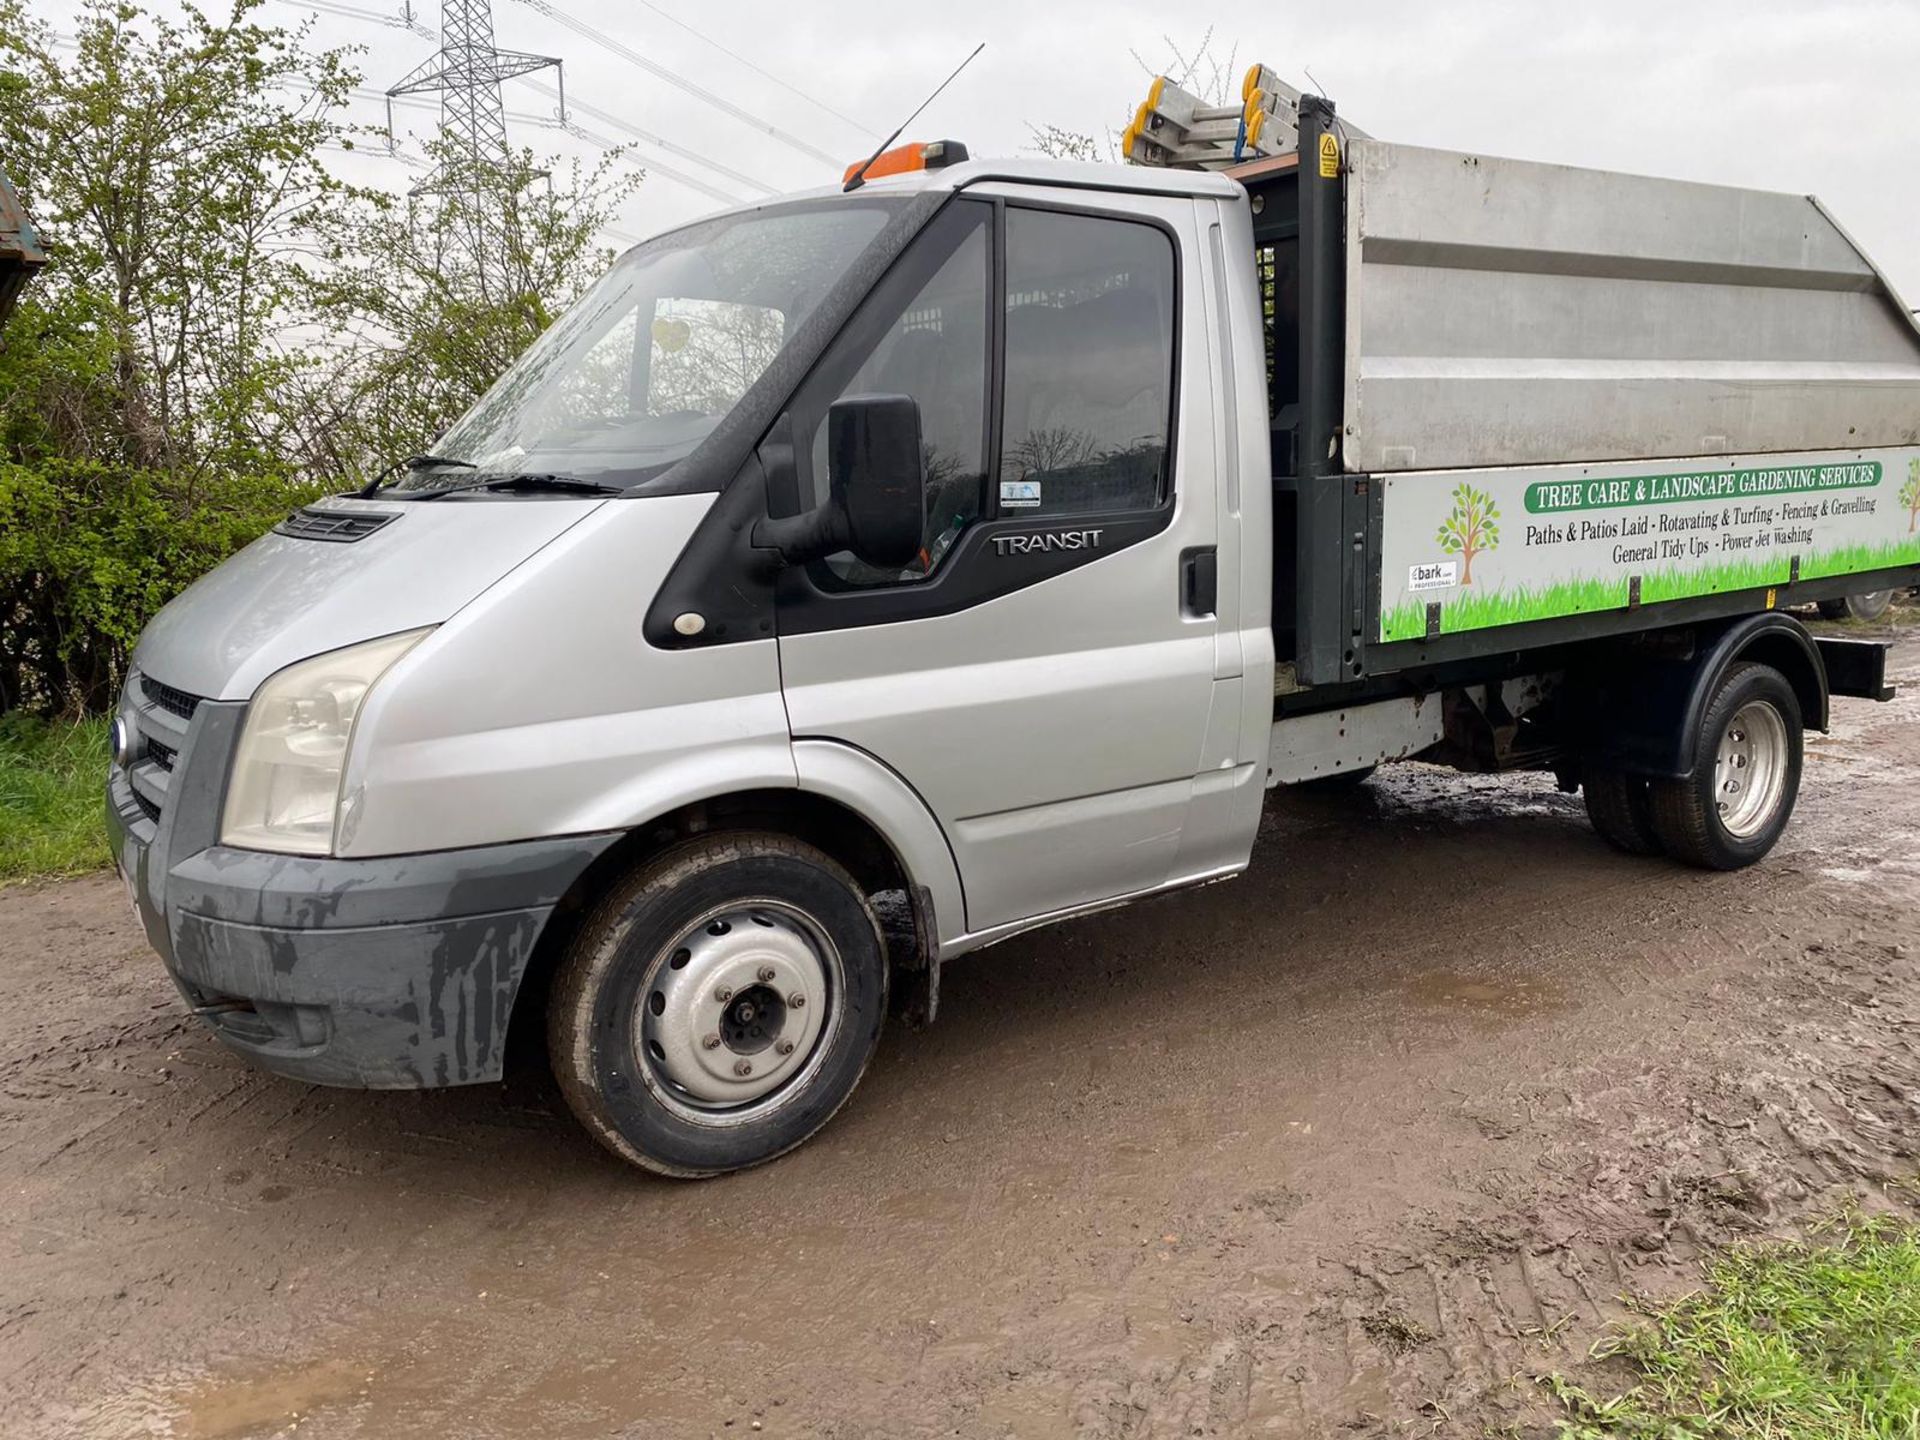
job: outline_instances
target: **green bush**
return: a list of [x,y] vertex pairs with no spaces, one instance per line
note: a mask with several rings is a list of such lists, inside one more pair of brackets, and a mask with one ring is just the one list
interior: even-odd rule
[[56,460],[29,465],[0,462],[0,712],[17,708],[74,715],[98,713],[110,707],[137,636],[156,610],[200,575],[282,519],[315,492],[274,475],[208,476],[189,483],[150,472],[86,461]]

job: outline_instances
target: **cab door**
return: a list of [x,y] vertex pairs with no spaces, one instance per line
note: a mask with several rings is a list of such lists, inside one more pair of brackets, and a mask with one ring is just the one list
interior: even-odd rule
[[1154,887],[1175,876],[1214,701],[1217,623],[1209,584],[1218,523],[1203,364],[1198,396],[1182,395],[1180,353],[1207,345],[1190,199],[1133,196],[1104,205],[1092,191],[1015,192],[951,200],[890,271],[796,398],[769,464],[772,492],[808,506],[826,498],[826,408],[844,395],[906,394],[919,404],[927,477],[923,550],[905,570],[879,572],[845,553],[782,574],[777,612],[783,685],[793,737],[834,739],[876,756],[916,790],[940,821],[959,865],[970,933]]

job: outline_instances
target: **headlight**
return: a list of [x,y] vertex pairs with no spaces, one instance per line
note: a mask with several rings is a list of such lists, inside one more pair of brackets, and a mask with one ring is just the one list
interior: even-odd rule
[[236,847],[286,853],[325,855],[332,851],[344,767],[356,718],[369,690],[385,672],[431,631],[428,627],[345,648],[291,665],[265,680],[252,699],[234,762],[223,816],[222,843]]

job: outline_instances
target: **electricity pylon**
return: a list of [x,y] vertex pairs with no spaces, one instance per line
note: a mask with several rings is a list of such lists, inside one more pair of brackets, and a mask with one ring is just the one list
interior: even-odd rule
[[[387,90],[387,98],[432,92],[440,94],[442,157],[434,172],[416,186],[414,194],[439,193],[456,207],[464,257],[486,298],[496,298],[494,282],[507,255],[502,176],[507,178],[506,190],[516,190],[534,177],[520,173],[509,148],[500,84],[507,79],[547,68],[561,69],[560,58],[496,48],[490,0],[443,0],[441,49]],[[561,113],[565,113],[564,82],[561,78]]]

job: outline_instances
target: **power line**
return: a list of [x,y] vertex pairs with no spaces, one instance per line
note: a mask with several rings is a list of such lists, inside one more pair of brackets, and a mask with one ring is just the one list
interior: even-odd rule
[[[573,135],[596,147],[604,154],[628,148],[624,143],[586,129],[571,121],[529,111],[505,110],[504,115],[507,119]],[[688,174],[666,163],[649,159],[645,165],[629,165],[644,175],[660,175],[727,205],[740,204],[742,197],[695,175]],[[422,110],[437,109],[432,103],[396,97],[390,100],[395,107]],[[356,98],[383,100],[390,99],[381,92],[357,89],[350,94]],[[588,111],[596,115],[606,114],[575,100],[569,100],[569,109]],[[389,151],[409,164],[417,165],[421,163],[394,151]],[[558,94],[552,88],[529,81],[549,95]],[[758,185],[746,177],[740,177],[748,183]],[[377,151],[363,151],[359,153],[382,153]],[[641,140],[650,138],[642,133]]]
[[404,15],[395,15],[333,0],[282,0],[291,6],[317,13],[325,13],[370,21],[391,27],[404,29],[428,39],[438,39],[437,34],[420,22],[412,19],[410,11]]
[[[644,175],[660,174],[726,205],[741,204],[741,197],[721,189],[696,176],[690,175],[661,161],[650,159],[645,166],[634,166]],[[604,153],[625,147],[607,137],[599,135],[572,122],[546,121],[555,127],[601,148]]]
[[616,39],[568,15],[548,0],[517,0],[522,4],[553,20],[621,58],[747,125],[830,167],[840,168],[840,160],[796,137],[786,130],[753,114],[684,78],[669,68],[648,59]]
[[[688,160],[760,194],[774,195],[776,190],[750,176],[638,126],[617,115],[576,99],[571,107],[611,125],[648,146]],[[622,147],[605,137],[594,137],[566,119],[568,103],[563,91],[529,78],[517,65],[507,78],[516,78],[560,103],[560,119],[518,112],[503,112],[503,117],[575,134],[607,151]],[[436,39],[433,31],[413,20],[410,6],[402,18],[333,0],[283,0],[295,6],[345,15],[409,29]],[[738,204],[740,196],[658,160],[651,160],[647,168],[724,204]],[[413,88],[404,82],[383,96],[359,90],[353,93],[369,98],[384,98],[391,104],[412,108],[424,108],[404,98]],[[517,60],[512,52],[496,52]]]
[[776,189],[740,172],[646,130],[612,113],[575,98],[569,100],[559,97],[555,88],[524,76],[519,78],[521,83],[551,98],[560,98],[564,108],[579,111],[624,132],[648,145],[691,161],[764,195],[777,194]]
[[348,153],[359,156],[394,160],[410,168],[423,170],[431,168],[430,162],[408,154],[396,148],[381,149],[352,146],[338,142],[321,142],[318,149]]
[[704,42],[766,79],[813,105],[824,112],[870,138],[878,138],[878,133],[776,75],[648,0],[637,0],[643,7]]

